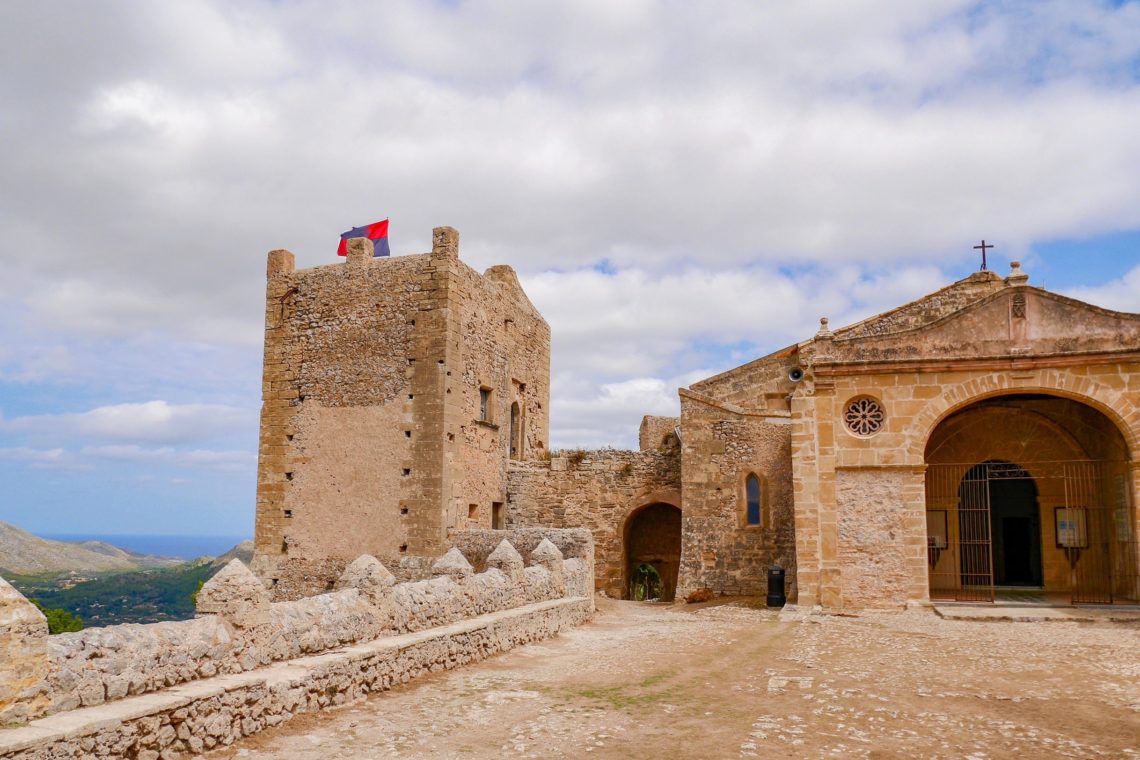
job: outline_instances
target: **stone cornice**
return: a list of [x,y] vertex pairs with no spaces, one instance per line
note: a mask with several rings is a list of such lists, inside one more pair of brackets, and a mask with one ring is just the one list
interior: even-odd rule
[[811,368],[817,377],[914,372],[922,373],[968,371],[1007,371],[1014,372],[1040,369],[1115,364],[1129,361],[1140,362],[1140,351],[1133,349],[1125,349],[1118,352],[1079,353],[1047,356],[998,356],[954,359],[909,359],[866,361],[829,361],[819,357]]

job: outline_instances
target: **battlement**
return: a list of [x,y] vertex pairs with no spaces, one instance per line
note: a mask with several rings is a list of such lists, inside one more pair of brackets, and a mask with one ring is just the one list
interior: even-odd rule
[[0,684],[20,686],[0,693],[0,723],[30,723],[24,728],[0,730],[0,757],[17,758],[78,756],[79,750],[95,756],[142,756],[167,752],[201,752],[281,722],[295,714],[344,703],[398,685],[422,674],[477,660],[584,622],[593,612],[593,542],[588,530],[490,531],[473,533],[431,564],[428,579],[399,584],[379,560],[364,554],[349,565],[328,593],[296,601],[271,603],[267,590],[238,559],[231,562],[199,591],[197,618],[188,621],[104,627],[49,637],[42,613],[0,579],[0,615],[27,623],[0,628]]

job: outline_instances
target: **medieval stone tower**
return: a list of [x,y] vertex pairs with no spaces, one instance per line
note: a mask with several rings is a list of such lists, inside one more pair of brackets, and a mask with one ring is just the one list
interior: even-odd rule
[[254,569],[281,600],[325,591],[353,558],[368,552],[393,568],[445,550],[449,529],[504,527],[508,461],[541,458],[548,442],[550,330],[524,293],[511,267],[493,266],[481,275],[458,259],[458,232],[445,226],[434,230],[431,253],[374,259],[370,240],[352,240],[346,262],[296,271],[291,252],[277,249],[268,255],[263,392],[260,432]]

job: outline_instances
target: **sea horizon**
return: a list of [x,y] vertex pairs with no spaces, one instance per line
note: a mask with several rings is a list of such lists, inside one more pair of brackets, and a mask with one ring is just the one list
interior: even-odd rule
[[248,535],[193,535],[171,534],[106,534],[84,533],[45,533],[37,534],[46,539],[69,542],[96,541],[104,542],[125,550],[141,554],[190,560],[203,556],[219,556],[227,552],[241,542],[253,538]]

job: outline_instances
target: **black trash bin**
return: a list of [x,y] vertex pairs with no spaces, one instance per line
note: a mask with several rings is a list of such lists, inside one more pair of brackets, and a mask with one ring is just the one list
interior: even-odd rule
[[768,571],[768,592],[766,600],[767,607],[783,607],[786,603],[785,590],[785,569],[777,565],[772,565]]

